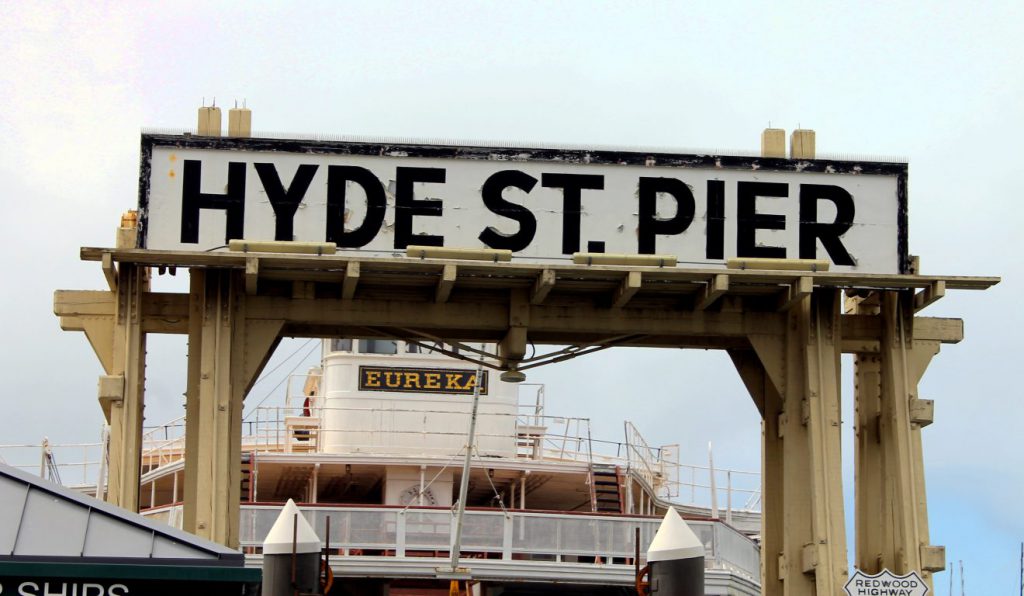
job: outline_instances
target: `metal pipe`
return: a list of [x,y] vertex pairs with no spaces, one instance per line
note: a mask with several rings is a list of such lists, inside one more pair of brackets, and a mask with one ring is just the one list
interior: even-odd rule
[[715,477],[715,471],[713,461],[712,444],[710,441],[708,447],[709,471],[709,479],[711,503],[711,517],[716,520],[719,519],[719,515],[717,497],[717,491]]
[[470,425],[461,480],[456,522],[456,529],[451,556],[451,568],[453,572],[457,570],[460,553],[464,516],[467,498],[471,459],[473,448],[480,395],[480,385],[482,377],[482,366],[478,365],[474,386]]

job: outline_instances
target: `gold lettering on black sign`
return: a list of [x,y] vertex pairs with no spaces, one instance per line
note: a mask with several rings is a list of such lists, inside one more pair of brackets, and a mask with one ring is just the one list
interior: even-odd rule
[[[473,394],[476,381],[476,371],[470,370],[428,368],[379,367],[359,366],[359,390],[419,393]],[[484,370],[479,393],[486,396],[488,387],[488,373]]]

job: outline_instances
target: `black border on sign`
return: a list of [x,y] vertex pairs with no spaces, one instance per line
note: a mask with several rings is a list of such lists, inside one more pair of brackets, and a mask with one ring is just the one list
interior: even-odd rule
[[608,149],[589,149],[523,148],[350,141],[332,141],[293,139],[214,137],[142,133],[141,140],[139,187],[139,228],[137,248],[144,247],[147,234],[152,152],[155,146],[189,149],[206,149],[277,152],[299,154],[376,156],[386,157],[399,152],[402,157],[459,159],[520,162],[538,161],[579,165],[591,164],[644,166],[652,157],[658,167],[822,173],[897,176],[897,211],[899,274],[909,273],[908,208],[907,184],[909,167],[907,163],[818,159],[808,160],[744,156],[685,154]]
[[[370,389],[363,387],[363,369],[371,369],[383,371],[392,370],[401,370],[421,372],[436,372],[442,374],[452,372],[467,373],[471,375],[476,374],[476,369],[437,368],[421,367],[381,366],[373,365],[359,365],[357,387],[358,391],[370,391],[404,393],[423,393],[443,395],[473,395],[473,391],[457,391],[429,390],[421,388],[413,389],[398,389],[394,388]],[[488,395],[489,370],[484,370],[480,393],[482,395]]]

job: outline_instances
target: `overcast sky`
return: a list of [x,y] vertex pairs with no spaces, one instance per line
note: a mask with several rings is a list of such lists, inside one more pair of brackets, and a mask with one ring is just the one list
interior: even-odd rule
[[[119,214],[136,203],[140,128],[190,128],[202,99],[224,106],[246,98],[258,131],[533,141],[756,151],[765,126],[815,128],[819,153],[901,157],[910,162],[910,241],[927,274],[1004,276],[1002,284],[987,292],[953,292],[923,314],[964,318],[967,340],[944,348],[922,381],[922,396],[936,401],[936,423],[924,431],[932,543],[946,546],[949,560],[964,560],[968,590],[975,594],[1016,594],[1024,489],[1017,335],[1021,332],[1019,239],[1024,25],[1020,3],[654,3],[650,2],[468,3],[222,3],[180,1],[171,3],[8,3],[0,13],[0,169],[3,182],[0,233],[6,274],[0,295],[3,336],[0,365],[8,406],[0,420],[0,443],[95,441],[102,419],[94,388],[100,368],[83,335],[60,332],[51,308],[54,289],[104,289],[98,264],[78,261],[79,246],[111,246]],[[531,374],[531,380],[547,383],[548,410],[593,418],[597,435],[621,440],[622,419],[633,420],[653,444],[681,443],[685,460],[703,463],[711,440],[718,466],[759,468],[759,419],[724,354],[619,349]],[[152,338],[146,423],[157,423],[181,414],[184,338]],[[852,489],[851,384],[844,389],[846,490]],[[949,573],[937,575],[935,592],[946,595]],[[252,395],[260,399],[277,381],[267,380]],[[290,341],[280,358],[305,345]],[[159,283],[180,288],[181,278]]]

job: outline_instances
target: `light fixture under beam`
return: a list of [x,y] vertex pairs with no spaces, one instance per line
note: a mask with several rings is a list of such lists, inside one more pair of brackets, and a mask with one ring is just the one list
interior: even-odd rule
[[820,272],[828,272],[830,265],[829,261],[820,259],[786,259],[764,258],[731,258],[726,261],[727,269],[752,270],[801,271]]
[[503,372],[499,376],[499,380],[510,383],[523,383],[526,379],[526,374],[514,368]]
[[473,249],[419,246],[408,246],[406,250],[406,256],[416,258],[426,258],[460,260],[471,260],[497,262],[509,262],[512,258],[512,251],[501,249]]
[[574,264],[593,265],[613,265],[636,266],[669,267],[675,267],[679,259],[674,255],[644,255],[601,253],[584,253],[578,252],[573,254],[573,260]]
[[336,244],[332,242],[304,242],[282,241],[253,241],[238,239],[229,240],[228,246],[229,250],[235,252],[258,252],[292,254],[306,254],[327,255],[334,254],[338,251]]

